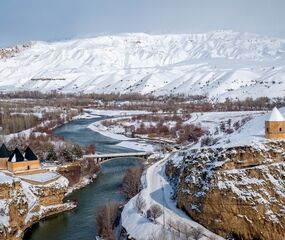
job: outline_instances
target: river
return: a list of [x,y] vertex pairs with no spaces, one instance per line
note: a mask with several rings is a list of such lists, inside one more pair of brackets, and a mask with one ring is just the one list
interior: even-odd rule
[[[101,172],[95,181],[84,188],[76,191],[69,195],[65,200],[74,200],[78,201],[78,207],[72,211],[61,213],[57,215],[49,217],[32,226],[25,234],[24,240],[94,240],[96,233],[96,214],[100,208],[109,201],[123,201],[123,197],[120,191],[122,180],[123,177],[128,168],[140,165],[139,161],[133,158],[122,158],[102,164],[102,170]],[[133,150],[115,146],[119,141],[106,137],[87,128],[90,123],[100,120],[99,117],[95,119],[87,119],[75,120],[56,129],[55,132],[57,135],[62,136],[66,139],[84,146],[91,144],[95,144],[98,152],[107,153],[135,151]]]

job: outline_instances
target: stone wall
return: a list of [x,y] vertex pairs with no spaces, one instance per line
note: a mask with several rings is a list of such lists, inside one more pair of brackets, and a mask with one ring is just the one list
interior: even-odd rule
[[0,158],[0,169],[7,169],[7,162],[8,158]]
[[273,122],[267,121],[266,124],[266,138],[270,139],[274,139],[278,140],[285,139],[285,121],[281,121],[279,122],[277,121]]
[[40,167],[40,161],[38,160],[33,160],[35,161],[30,161],[14,162],[8,162],[8,170],[13,172],[20,171],[31,170],[35,169],[39,169]]

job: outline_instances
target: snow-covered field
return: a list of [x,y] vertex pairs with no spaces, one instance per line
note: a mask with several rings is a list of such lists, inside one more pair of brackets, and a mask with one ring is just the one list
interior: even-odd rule
[[117,146],[133,149],[139,151],[148,152],[152,153],[155,152],[155,146],[151,144],[147,143],[143,141],[136,140],[134,141],[122,141],[122,142],[117,144]]
[[54,180],[60,177],[61,175],[57,174],[59,173],[53,172],[47,172],[43,173],[33,174],[27,175],[23,175],[19,177],[24,180],[28,180],[44,183],[49,181]]
[[[263,143],[267,141],[265,137],[265,122],[269,119],[271,115],[271,111],[269,112],[252,112],[220,113],[205,113],[200,117],[198,118],[197,122],[199,122],[210,130],[212,136],[219,138],[219,141],[212,146],[214,147],[228,147],[252,145],[256,146],[262,146]],[[232,119],[232,124],[236,121],[242,121],[240,120],[247,117],[251,118],[242,126],[237,130],[230,134],[225,134],[219,133],[215,136],[214,129],[217,125],[217,122],[221,120],[226,121],[230,118]],[[281,108],[280,111],[285,116],[285,108]],[[194,145],[193,148],[199,147],[198,145]]]
[[239,98],[267,96],[271,98],[284,96],[285,84],[285,40],[281,39],[266,37],[248,33],[239,33],[231,31],[214,31],[209,33],[199,34],[162,35],[134,34],[123,34],[115,36],[102,36],[94,38],[80,39],[51,43],[45,42],[33,42],[30,48],[25,49],[12,58],[0,59],[0,91],[31,90],[47,91],[54,90],[65,92],[86,92],[109,93],[113,92],[128,93],[138,92],[142,94],[153,93],[158,95],[183,93],[191,95],[207,95],[211,98],[225,99],[226,97]]
[[8,176],[2,172],[0,170],[0,183],[8,183],[9,184],[13,182],[13,178],[9,176]]

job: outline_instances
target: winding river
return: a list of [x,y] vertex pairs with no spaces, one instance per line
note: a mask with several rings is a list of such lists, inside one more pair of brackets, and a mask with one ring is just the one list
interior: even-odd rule
[[[84,188],[76,191],[67,197],[67,199],[78,201],[78,207],[74,210],[49,217],[36,224],[26,232],[24,240],[94,240],[96,235],[96,228],[95,224],[96,214],[100,208],[108,201],[122,201],[123,197],[120,191],[123,176],[128,168],[140,165],[139,161],[133,158],[122,158],[116,160],[107,162],[102,165],[102,171],[96,180]],[[75,120],[56,129],[55,132],[57,135],[62,136],[66,139],[84,146],[91,144],[95,144],[98,152],[107,153],[135,151],[133,150],[115,146],[119,141],[106,137],[87,128],[88,125],[94,122],[103,119],[101,118],[97,118],[95,119],[87,119]]]

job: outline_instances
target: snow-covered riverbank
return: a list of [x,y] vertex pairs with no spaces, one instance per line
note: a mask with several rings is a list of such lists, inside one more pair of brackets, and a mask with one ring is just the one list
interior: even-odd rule
[[[155,146],[143,140],[136,138],[132,138],[125,136],[121,128],[108,128],[102,125],[102,121],[97,121],[89,125],[88,128],[92,130],[99,133],[104,136],[120,141],[116,146],[124,147],[138,151],[155,152]],[[78,119],[89,119],[102,117],[102,116],[106,117],[110,117],[114,120],[130,117],[134,115],[146,114],[150,113],[143,111],[135,111],[113,110],[109,110],[85,109],[85,113],[75,118]]]
[[[200,240],[207,240],[211,237],[217,239],[222,240],[223,238],[216,235],[188,217],[182,210],[177,208],[175,201],[171,199],[172,188],[167,180],[165,173],[165,164],[169,155],[166,155],[165,158],[157,162],[148,168],[142,178],[142,180],[144,187],[140,194],[142,196],[146,203],[143,214],[139,213],[135,206],[135,202],[138,195],[133,198],[126,204],[122,213],[122,225],[126,230],[130,236],[138,240],[149,239],[151,238],[158,239],[164,234],[166,239],[173,239],[173,235],[177,239],[183,239],[183,228],[188,229],[200,229],[204,236]],[[154,204],[158,204],[163,209],[163,213],[157,220],[157,224],[147,219],[146,214],[147,209]],[[180,230],[175,229],[179,226]]]

